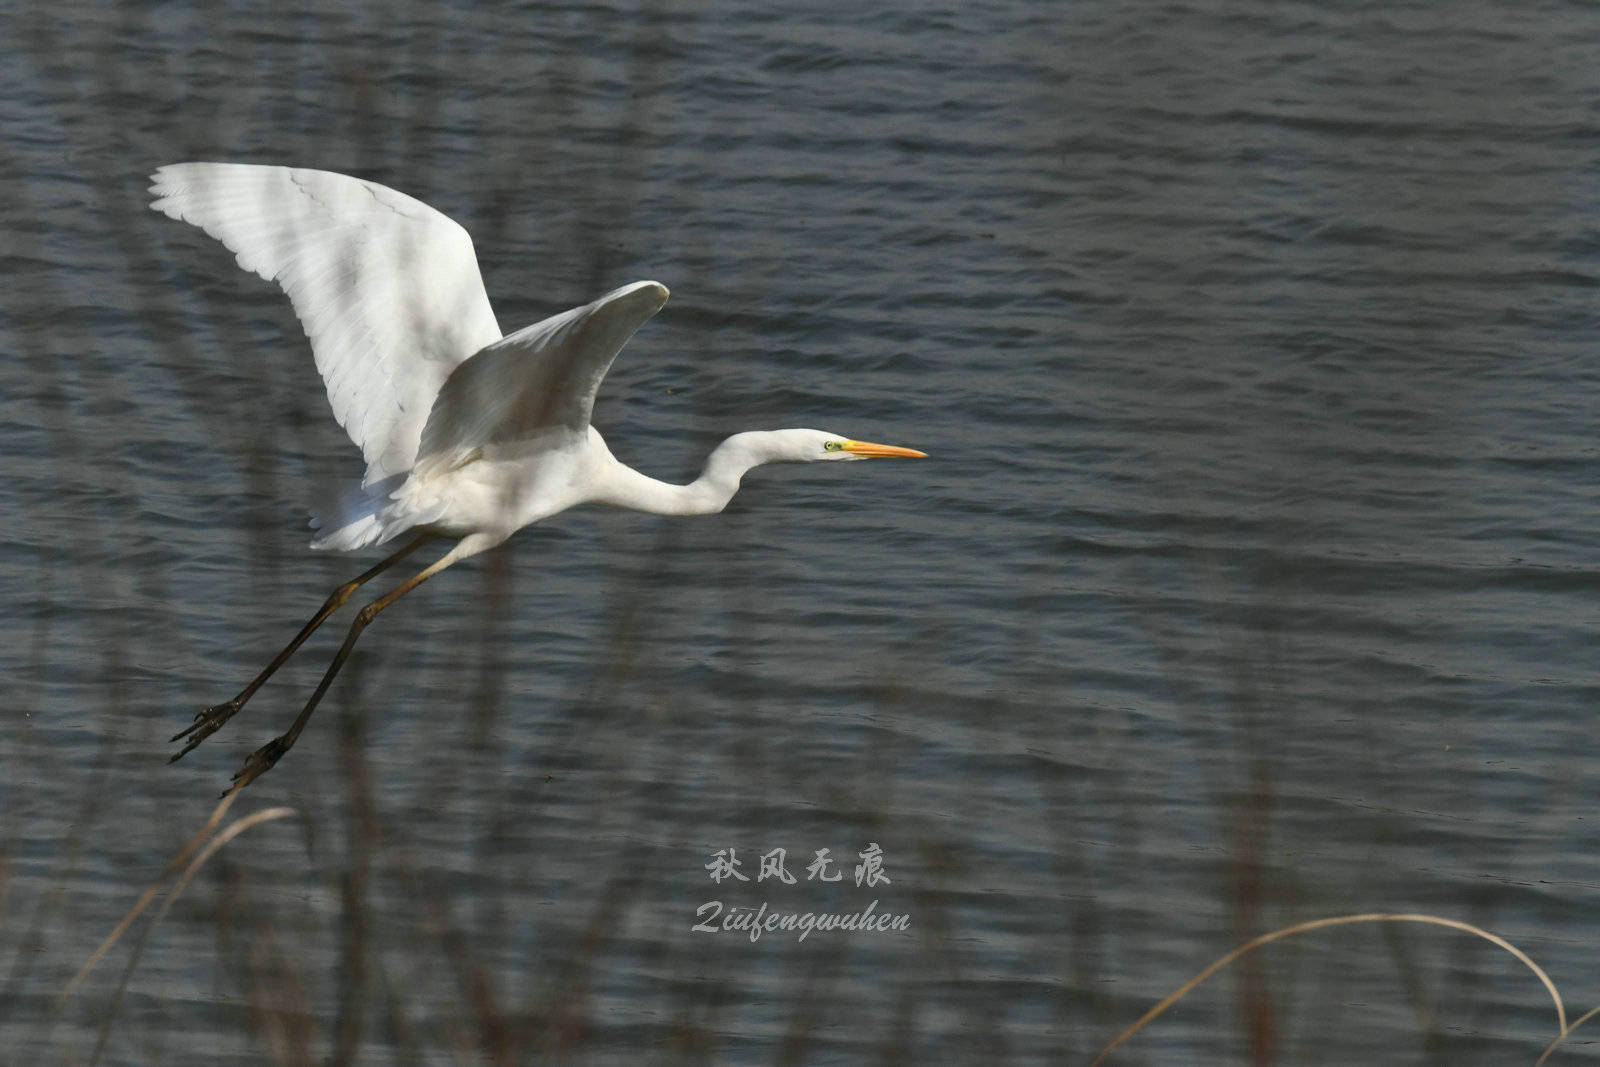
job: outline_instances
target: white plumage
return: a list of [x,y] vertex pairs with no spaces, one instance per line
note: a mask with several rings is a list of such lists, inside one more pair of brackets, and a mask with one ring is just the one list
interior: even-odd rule
[[335,417],[364,454],[367,485],[410,469],[424,424],[438,390],[456,366],[502,336],[481,279],[471,238],[461,226],[419,201],[375,183],[328,172],[296,168],[184,162],[159,168],[152,177],[153,209],[198,227],[233,251],[241,268],[278,283],[289,297],[311,344]]
[[152,177],[153,209],[201,228],[233,252],[240,266],[283,287],[306,332],[335,417],[363,453],[367,473],[320,522],[315,548],[347,550],[385,543],[410,530],[420,536],[333,594],[274,661],[233,700],[204,710],[174,740],[189,738],[180,758],[226,722],[323,621],[365,583],[434,537],[455,537],[457,543],[433,564],[361,610],[323,680],[289,731],[254,753],[235,777],[238,789],[265,771],[292,745],[367,623],[387,605],[448,565],[500,543],[522,527],[582,503],[600,503],[665,514],[700,514],[721,511],[751,467],[768,462],[846,460],[880,456],[920,457],[923,453],[806,429],[746,432],[730,437],[713,451],[700,477],[685,487],[656,481],[616,461],[589,421],[596,392],[620,348],[667,301],[668,289],[654,281],[638,281],[503,338],[487,299],[470,238],[462,227],[423,203],[375,183],[320,170],[216,163],[185,163],[160,167]]

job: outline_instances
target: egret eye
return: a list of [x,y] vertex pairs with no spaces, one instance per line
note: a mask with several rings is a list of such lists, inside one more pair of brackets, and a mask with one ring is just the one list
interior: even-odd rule
[[830,452],[834,452],[842,450],[844,446],[843,442],[830,440],[824,443],[824,450]]

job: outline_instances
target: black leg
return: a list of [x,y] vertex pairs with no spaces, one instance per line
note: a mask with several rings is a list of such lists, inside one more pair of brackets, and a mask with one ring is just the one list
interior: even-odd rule
[[326,619],[349,599],[357,589],[409,555],[434,536],[425,533],[367,571],[334,590],[319,610],[280,653],[234,699],[198,712],[191,726],[173,736],[171,742],[189,738],[187,744],[170,759],[175,761],[191,751],[228,721]]
[[250,756],[234,778],[234,784],[227,792],[237,792],[272,767],[293,745],[350,654],[361,633],[377,614],[404,595],[460,558],[462,554],[460,544],[456,548],[390,592],[361,608],[352,623],[346,638],[305,707],[286,733],[264,745]]

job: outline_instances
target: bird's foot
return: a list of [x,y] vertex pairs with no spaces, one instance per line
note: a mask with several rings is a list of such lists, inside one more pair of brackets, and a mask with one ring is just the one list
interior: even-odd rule
[[223,795],[238,792],[272,768],[281,756],[288,751],[292,743],[284,737],[278,737],[259,748],[249,756],[242,767],[233,777],[231,786]]
[[170,742],[175,742],[188,738],[187,744],[168,761],[175,762],[191,751],[222,726],[242,707],[243,701],[237,697],[229,701],[204,709],[196,714],[194,722],[187,728],[171,737]]

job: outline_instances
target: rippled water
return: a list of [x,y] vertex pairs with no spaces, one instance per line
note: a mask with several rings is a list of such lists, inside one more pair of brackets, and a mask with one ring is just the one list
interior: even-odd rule
[[[105,1062],[346,1061],[1082,1062],[1191,974],[1253,934],[1351,911],[1421,911],[1488,927],[1530,952],[1580,1012],[1593,1004],[1600,874],[1591,741],[1595,697],[1597,282],[1600,277],[1600,32],[1589,11],[1560,4],[842,4],[321,8],[58,6],[13,16],[0,101],[5,340],[0,411],[8,728],[0,734],[0,1035],[19,1058],[86,1059],[114,1006]],[[371,562],[308,553],[303,513],[315,490],[360,469],[328,408],[288,302],[199,233],[144,210],[147,171],[191,157],[294,164],[358,173],[434,203],[472,231],[500,322],[510,330],[635,278],[660,278],[675,295],[616,361],[594,416],[619,457],[658,477],[689,479],[715,440],[738,429],[806,425],[927,449],[930,461],[760,470],[723,515],[683,521],[588,509],[558,518],[424,586],[376,623],[298,746],[235,810],[298,809],[225,847],[150,937],[119,1003],[125,941],[57,1016],[48,1002],[205,816],[242,757],[288,723],[338,643],[334,622],[226,730],[171,768],[165,738],[249,678],[337,583]],[[1459,933],[1416,927],[1317,934],[1240,962],[1131,1042],[1118,1062],[1530,1063],[1556,1030],[1548,993],[1510,955]],[[696,911],[710,901],[777,912],[909,915],[903,932],[695,933]],[[851,872],[874,842],[891,881],[857,888]],[[733,848],[751,881],[714,883],[705,865]],[[759,855],[781,846],[795,884],[756,879]],[[825,886],[805,869],[825,847],[844,880]]]

